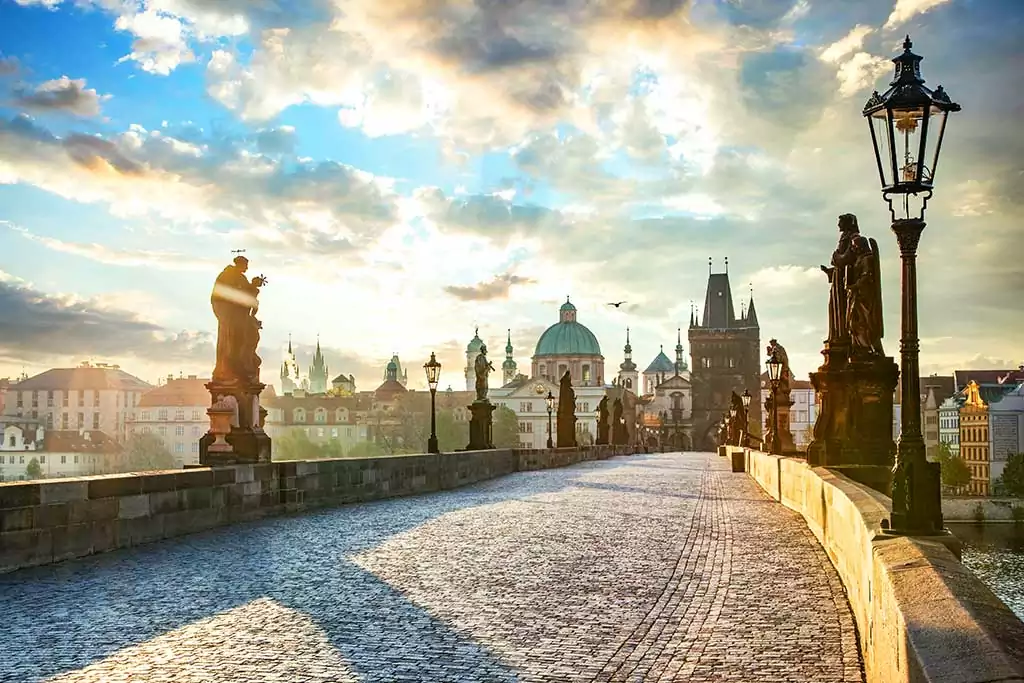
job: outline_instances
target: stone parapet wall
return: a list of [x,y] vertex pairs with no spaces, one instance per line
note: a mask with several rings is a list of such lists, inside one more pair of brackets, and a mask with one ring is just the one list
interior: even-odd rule
[[882,535],[881,521],[891,515],[891,499],[826,468],[811,468],[803,460],[747,451],[746,470],[770,496],[802,515],[831,559],[845,586],[858,626],[861,650],[869,683],[887,683],[1024,681],[1024,624],[940,542],[925,539]]
[[541,450],[496,450],[267,463],[26,482],[0,483],[0,573],[118,549],[233,523],[312,508],[451,489],[519,471],[546,469],[633,452],[623,447],[596,446],[584,448]]

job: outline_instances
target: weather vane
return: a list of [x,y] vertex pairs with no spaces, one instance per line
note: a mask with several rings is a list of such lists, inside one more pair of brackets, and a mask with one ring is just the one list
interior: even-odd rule
[[246,250],[244,249],[238,249],[234,250],[231,250],[231,253],[234,254],[240,254],[245,253]]

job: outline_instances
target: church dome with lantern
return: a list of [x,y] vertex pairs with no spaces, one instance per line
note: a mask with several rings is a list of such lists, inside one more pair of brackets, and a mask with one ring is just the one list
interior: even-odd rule
[[603,384],[603,358],[598,340],[592,331],[577,321],[577,309],[568,298],[559,311],[559,321],[547,329],[538,340],[533,358],[532,369],[534,377],[545,377],[554,382],[558,382],[567,369],[570,372],[574,386],[595,386]]

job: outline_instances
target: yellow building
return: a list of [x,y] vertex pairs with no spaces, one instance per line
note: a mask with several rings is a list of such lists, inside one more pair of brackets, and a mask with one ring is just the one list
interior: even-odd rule
[[990,492],[990,470],[991,466],[989,442],[989,408],[981,397],[979,386],[972,379],[965,389],[966,400],[960,411],[960,455],[967,463],[971,472],[971,480],[968,491],[972,495],[988,496]]

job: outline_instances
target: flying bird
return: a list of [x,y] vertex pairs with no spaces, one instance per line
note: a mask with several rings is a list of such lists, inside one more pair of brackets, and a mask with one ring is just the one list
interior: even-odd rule
[[617,308],[618,308],[623,304],[628,302],[625,301],[621,301],[617,302],[610,302],[605,305],[613,306]]

